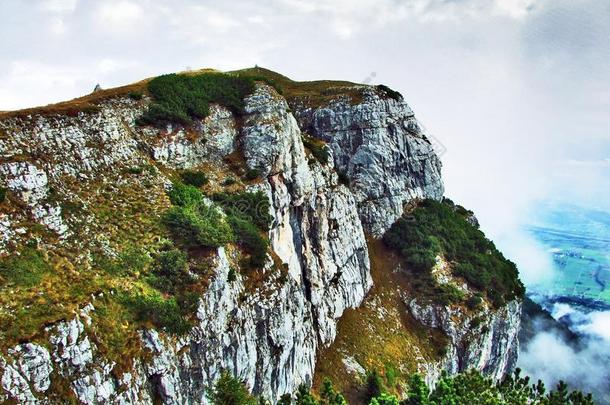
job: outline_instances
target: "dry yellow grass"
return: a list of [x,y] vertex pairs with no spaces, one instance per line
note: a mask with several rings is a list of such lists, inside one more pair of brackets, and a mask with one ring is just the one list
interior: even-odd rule
[[[356,375],[348,373],[343,363],[344,358],[351,357],[368,370],[376,370],[394,385],[387,387],[390,392],[399,393],[408,375],[417,371],[418,362],[422,360],[429,361],[438,358],[438,352],[446,343],[446,337],[438,331],[424,327],[411,316],[399,296],[400,290],[408,290],[408,283],[400,274],[392,272],[398,265],[398,259],[394,253],[386,248],[381,241],[369,238],[368,242],[372,274],[374,285],[363,303],[359,308],[347,310],[339,321],[337,339],[329,347],[319,351],[316,372],[314,380],[314,389],[318,389],[325,377],[330,378],[338,389],[344,392],[349,402],[355,404],[362,403],[361,387],[362,383]],[[390,371],[396,375],[391,378],[387,375]]]

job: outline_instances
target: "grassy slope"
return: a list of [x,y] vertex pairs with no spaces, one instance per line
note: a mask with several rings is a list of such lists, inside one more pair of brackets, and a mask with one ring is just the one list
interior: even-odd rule
[[289,103],[293,102],[302,104],[306,106],[319,106],[327,104],[341,96],[346,96],[355,103],[359,102],[362,98],[362,89],[368,86],[345,81],[328,80],[308,81],[294,81],[285,76],[267,69],[259,67],[251,68],[234,71],[229,73],[252,76],[266,79],[271,84],[277,87],[282,93]]
[[343,363],[343,358],[351,357],[368,370],[377,370],[384,376],[390,392],[400,392],[400,386],[405,383],[409,373],[416,372],[418,363],[435,360],[446,343],[446,339],[442,333],[437,330],[425,328],[411,316],[399,296],[400,291],[409,291],[409,283],[405,275],[391,272],[399,264],[399,258],[380,241],[369,238],[368,242],[372,274],[374,285],[360,308],[347,310],[339,321],[337,337],[334,343],[319,352],[318,360],[314,382],[314,388],[319,389],[324,378],[328,377],[336,384],[337,388],[345,393],[350,403],[358,404],[362,402],[361,383],[356,375],[348,373]]
[[[361,89],[366,86],[346,81],[321,80],[300,82],[292,80],[280,74],[264,68],[256,67],[228,72],[230,74],[239,74],[258,77],[275,84],[289,101],[299,101],[308,105],[321,105],[327,103],[341,95],[349,97],[354,103],[361,99]],[[80,111],[86,111],[95,107],[99,102],[116,97],[128,95],[130,93],[147,93],[147,84],[154,78],[148,78],[141,81],[123,86],[105,89],[67,101],[36,107],[12,111],[0,111],[0,119],[38,114],[44,115],[55,114],[73,114]],[[214,69],[205,68],[193,71],[182,72],[179,74],[192,75],[207,72],[219,72]]]

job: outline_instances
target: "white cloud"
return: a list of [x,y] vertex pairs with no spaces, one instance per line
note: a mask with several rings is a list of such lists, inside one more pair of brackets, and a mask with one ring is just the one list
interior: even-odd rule
[[518,19],[523,18],[527,16],[529,11],[533,8],[536,2],[535,0],[496,0],[492,3],[494,3],[496,13],[509,16]]
[[609,342],[610,342],[610,311],[603,312],[595,312],[591,314],[589,318],[590,322],[580,327],[580,330],[589,334],[595,335]]
[[53,35],[57,35],[57,36],[65,34],[67,31],[67,27],[63,19],[58,17],[54,17],[56,18],[52,18],[49,22],[49,30]]
[[142,23],[145,21],[145,14],[143,8],[137,3],[129,1],[113,1],[111,2],[104,2],[102,6],[97,10],[96,17],[99,24],[108,31],[118,31],[122,32],[136,30],[140,28]]
[[74,11],[76,8],[79,0],[43,0],[41,4],[42,8],[49,11],[56,12],[65,13]]
[[[610,369],[606,366],[610,360],[610,312],[606,311],[586,313],[578,310],[567,304],[555,304],[552,309],[553,318],[570,317],[572,329],[580,334],[581,344],[568,343],[555,334],[545,330],[535,321],[534,326],[540,329],[531,341],[521,348],[518,364],[526,374],[531,376],[535,379],[542,379],[549,388],[553,388],[561,380],[567,382],[571,388],[583,389],[587,392],[592,391],[597,395],[601,393],[607,393],[610,386]],[[596,400],[604,401],[599,395]]]

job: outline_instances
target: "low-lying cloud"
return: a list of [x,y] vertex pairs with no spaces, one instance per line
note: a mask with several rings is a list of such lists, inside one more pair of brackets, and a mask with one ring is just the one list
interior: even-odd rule
[[[521,349],[518,365],[528,375],[535,379],[541,379],[549,389],[554,388],[560,380],[566,381],[571,388],[593,393],[599,403],[604,403],[609,400],[608,396],[610,392],[610,346],[610,311],[597,311],[586,313],[566,304],[555,304],[552,309],[553,317],[569,325],[572,331],[580,335],[580,341],[576,343],[568,342],[565,337],[540,327],[538,333],[528,342]],[[538,325],[544,325],[541,321]]]

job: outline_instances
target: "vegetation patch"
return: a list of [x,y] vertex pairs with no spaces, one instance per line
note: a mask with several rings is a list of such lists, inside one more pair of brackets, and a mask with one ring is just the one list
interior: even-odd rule
[[193,276],[189,271],[188,261],[188,257],[186,253],[178,249],[169,249],[171,250],[160,252],[157,256],[152,269],[153,276],[150,280],[151,285],[160,290],[169,293],[175,294],[183,286],[193,283],[195,280]]
[[265,263],[268,246],[267,240],[262,237],[258,228],[251,222],[236,216],[231,215],[229,218],[229,222],[234,233],[238,244],[241,247],[249,254],[250,258],[248,263],[248,267],[253,268],[261,268]]
[[262,173],[260,169],[255,168],[253,169],[247,169],[245,175],[246,179],[250,181],[256,180],[257,179],[261,177]]
[[119,297],[120,301],[134,316],[134,320],[146,324],[150,324],[169,333],[180,335],[187,333],[191,327],[177,301],[175,297],[165,298],[157,292],[133,294],[122,293]]
[[518,277],[518,272],[515,264],[506,258],[498,251],[493,242],[487,239],[481,231],[467,221],[467,211],[457,209],[452,204],[430,200],[424,200],[410,213],[399,219],[386,233],[383,238],[384,243],[399,253],[407,267],[417,273],[423,275],[424,284],[432,278],[427,276],[436,262],[435,258],[439,255],[449,261],[455,275],[463,277],[473,287],[486,294],[496,308],[514,298],[523,296],[525,289]]
[[212,196],[213,200],[219,204],[226,213],[251,222],[263,231],[268,231],[273,219],[270,213],[270,204],[267,196],[261,191],[255,192],[245,192],[229,194],[227,193],[218,193]]
[[403,101],[403,97],[402,94],[382,84],[376,86],[376,89],[383,94],[388,97],[395,100],[396,101]]
[[131,91],[127,94],[130,99],[135,100],[141,100],[143,97],[143,93],[140,91]]
[[7,189],[4,187],[0,187],[0,203],[3,203],[6,199]]
[[346,172],[341,170],[337,170],[338,179],[339,183],[345,185],[343,186],[349,187],[350,185],[350,180]]
[[256,192],[245,192],[232,194],[222,193],[215,194],[213,198],[223,209],[227,213],[229,222],[238,243],[250,256],[248,267],[253,268],[260,268],[265,264],[268,242],[261,234],[269,230],[271,223],[273,219],[269,212],[270,206],[267,196],[261,191]]
[[180,173],[183,183],[199,188],[208,183],[208,179],[204,172],[200,171],[192,170],[185,170]]
[[287,100],[291,106],[295,104],[313,107],[322,107],[340,98],[344,98],[355,104],[362,101],[362,90],[367,86],[345,81],[325,80],[301,82],[292,80],[285,76],[267,69],[260,67],[246,69],[230,72],[243,77],[248,76],[268,83],[277,89],[281,89],[281,93]]
[[[487,404],[492,405],[515,404],[594,405],[594,400],[590,393],[586,395],[579,391],[570,391],[565,382],[560,382],[554,390],[547,391],[540,379],[536,384],[530,384],[530,377],[521,377],[520,370],[516,369],[515,373],[509,376],[500,384],[474,370],[449,376],[445,371],[433,390],[428,389],[421,375],[416,373],[409,375],[405,394],[397,395],[387,392],[379,380],[371,387],[371,378],[366,378],[361,389],[372,395],[348,402],[352,404],[385,405],[436,405],[459,404]],[[238,405],[271,404],[268,400],[262,397],[256,398],[250,394],[244,382],[239,380],[225,369],[214,385],[207,390],[207,398],[212,405]],[[324,379],[318,396],[304,385],[299,386],[295,393],[282,395],[277,405],[347,405],[348,401],[341,392],[337,390],[330,379]],[[374,370],[369,376],[378,376]]]
[[[399,394],[408,379],[408,373],[417,371],[417,367],[422,358],[429,362],[437,361],[439,353],[448,343],[446,336],[437,329],[425,327],[412,317],[402,300],[401,293],[408,291],[411,281],[405,274],[391,271],[400,265],[401,258],[381,241],[368,238],[368,243],[373,286],[360,307],[346,310],[338,322],[336,340],[328,347],[320,350],[314,380],[314,388],[319,391],[326,377],[334,381],[350,403],[363,403],[370,398],[373,391],[370,387],[375,385],[390,393]],[[371,386],[364,383],[364,377],[348,372],[343,362],[348,357],[358,362],[361,366],[370,371],[367,379]]]
[[3,284],[8,283],[22,287],[30,287],[40,283],[43,275],[51,271],[52,269],[41,252],[33,248],[25,248],[19,254],[0,259],[0,277]]
[[254,80],[248,77],[218,73],[209,72],[195,75],[168,74],[154,78],[148,84],[148,90],[154,100],[145,113],[139,118],[138,123],[142,125],[152,125],[162,127],[168,124],[175,123],[186,125],[192,124],[193,120],[204,118],[209,114],[209,103],[218,103],[230,109],[236,113],[242,113],[244,105],[243,98],[254,91]]
[[229,225],[225,219],[215,206],[202,203],[196,206],[178,206],[170,208],[163,216],[163,223],[167,226],[174,238],[186,246],[208,248],[216,248],[234,240],[233,234]]
[[174,206],[163,215],[162,220],[175,238],[186,246],[194,247],[215,248],[230,242],[234,239],[231,229],[225,218],[214,204],[204,202],[203,195],[200,190],[192,186],[176,183],[169,192],[169,196]]
[[314,138],[304,134],[303,133],[302,138],[303,144],[312,154],[317,161],[324,165],[328,163],[330,155],[326,143],[320,140]]

